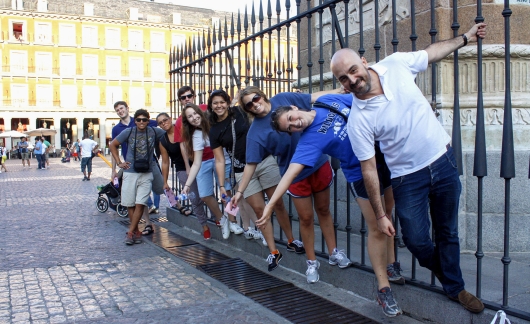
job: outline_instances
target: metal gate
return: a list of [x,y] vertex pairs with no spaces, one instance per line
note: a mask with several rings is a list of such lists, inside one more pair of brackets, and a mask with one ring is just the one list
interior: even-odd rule
[[[452,14],[451,26],[438,26],[437,4],[434,0],[418,3],[414,0],[359,0],[303,1],[277,0],[275,4],[268,0],[241,13],[227,17],[218,25],[187,40],[185,45],[175,48],[169,53],[171,114],[178,117],[181,108],[176,97],[177,89],[186,85],[194,88],[200,103],[206,102],[209,93],[216,89],[224,89],[233,97],[236,91],[249,85],[259,86],[270,97],[280,92],[303,88],[310,92],[324,89],[326,83],[336,88],[337,82],[328,72],[330,55],[340,48],[347,47],[356,48],[361,56],[369,57],[369,61],[377,62],[382,57],[398,51],[411,51],[437,41],[440,27],[445,33],[443,39],[459,36],[460,28],[458,0],[453,0],[445,9]],[[530,312],[510,306],[508,300],[509,293],[510,249],[510,182],[515,176],[514,140],[511,88],[510,18],[512,14],[509,0],[504,0],[504,7],[498,3],[498,16],[504,16],[504,23],[496,22],[504,27],[504,43],[502,47],[504,63],[504,115],[502,123],[502,141],[500,157],[500,177],[505,180],[504,205],[503,254],[502,299],[501,304],[485,300],[486,308],[503,309],[509,314],[530,321]],[[476,260],[476,295],[481,298],[482,286],[484,179],[487,175],[486,134],[483,92],[483,41],[479,39],[473,60],[476,71],[476,118],[474,122],[474,158],[472,174],[477,179]],[[460,95],[462,83],[469,82],[461,77],[461,57],[458,50],[452,54],[452,142],[460,174],[464,174],[462,141]],[[425,93],[430,93],[433,111],[437,112],[441,106],[439,79],[443,69],[435,62],[419,82],[424,82]],[[343,228],[346,234],[349,257],[353,217],[361,218],[361,268],[366,269],[364,248],[367,231],[361,215],[350,215],[350,193],[346,190],[346,223]],[[412,273],[407,282],[432,290],[435,284],[433,275],[430,284],[416,281],[416,263],[414,259],[411,265]],[[481,0],[464,8],[468,13],[470,7],[477,12],[473,22],[484,22]],[[339,227],[337,217],[338,183],[336,174],[333,199],[335,228]],[[417,30],[417,21],[421,17],[422,27],[430,19],[430,29]],[[351,21],[358,31],[350,33]],[[337,171],[340,165],[334,161],[333,168]],[[325,255],[326,248],[322,245],[320,254]],[[293,218],[292,207],[289,203],[289,215]],[[370,50],[364,47],[370,43]],[[452,34],[446,33],[450,27]],[[396,259],[398,251],[396,243]]]

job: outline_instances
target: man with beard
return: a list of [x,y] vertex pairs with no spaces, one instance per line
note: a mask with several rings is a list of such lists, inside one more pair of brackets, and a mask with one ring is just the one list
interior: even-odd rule
[[[347,128],[353,150],[361,163],[362,174],[370,202],[375,213],[379,230],[389,236],[395,235],[395,231],[381,201],[374,146],[375,141],[379,141],[381,149],[391,173],[396,213],[401,223],[404,242],[422,266],[431,270],[439,280],[445,292],[450,299],[458,302],[471,312],[478,313],[484,309],[483,303],[476,297],[466,291],[460,267],[460,252],[458,232],[458,215],[461,186],[453,151],[449,143],[451,139],[434,115],[429,104],[415,83],[415,79],[418,73],[427,69],[429,63],[437,62],[456,50],[486,36],[486,24],[480,23],[475,25],[466,33],[452,39],[431,44],[425,50],[407,53],[394,53],[369,68],[365,58],[360,58],[352,49],[340,49],[331,59],[331,70],[346,90],[354,93]],[[429,209],[436,246],[430,238]]]

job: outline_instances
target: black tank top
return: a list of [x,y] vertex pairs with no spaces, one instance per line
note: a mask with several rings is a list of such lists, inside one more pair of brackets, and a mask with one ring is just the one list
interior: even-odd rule
[[185,165],[181,151],[179,142],[173,143],[170,142],[167,133],[165,133],[164,137],[161,138],[161,143],[168,153],[169,156],[171,160],[172,165],[174,165],[177,172],[178,171],[184,171],[186,170]]

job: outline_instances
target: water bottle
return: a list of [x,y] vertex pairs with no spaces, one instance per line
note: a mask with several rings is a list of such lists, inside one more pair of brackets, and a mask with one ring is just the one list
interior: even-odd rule
[[226,201],[227,205],[231,200],[231,197],[230,197],[223,193],[222,195],[222,199]]
[[190,199],[194,199],[195,198],[195,194],[192,192],[190,192],[190,193],[186,195],[187,194],[180,194],[175,196],[176,200],[183,201]]
[[119,188],[119,180],[117,176],[115,176],[113,180],[113,184],[115,188]]
[[100,191],[106,186],[104,185],[98,185],[97,188],[98,191]]

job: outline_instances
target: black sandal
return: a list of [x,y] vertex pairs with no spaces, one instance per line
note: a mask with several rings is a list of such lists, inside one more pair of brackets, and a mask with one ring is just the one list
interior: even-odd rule
[[149,235],[153,233],[154,233],[154,229],[153,229],[152,225],[146,225],[144,228],[143,232],[142,230],[142,235]]
[[192,209],[191,211],[188,207],[184,206],[179,207],[181,208],[175,207],[178,211],[179,211],[181,215],[188,216],[192,214]]

